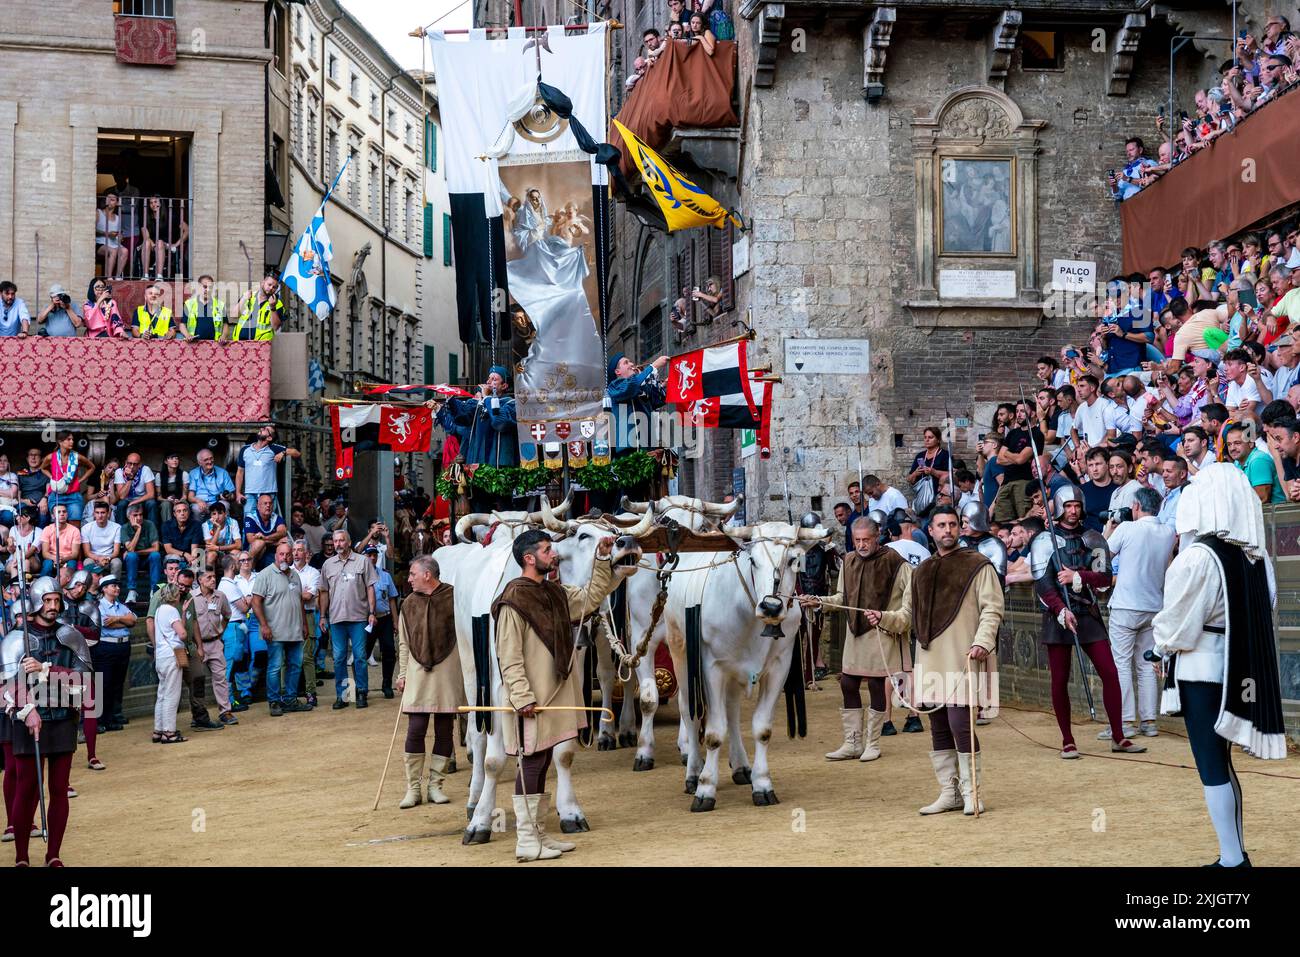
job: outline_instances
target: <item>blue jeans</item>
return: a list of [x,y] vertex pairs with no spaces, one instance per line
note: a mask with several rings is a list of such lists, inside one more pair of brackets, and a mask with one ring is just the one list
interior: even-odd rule
[[342,698],[347,672],[347,653],[350,645],[353,657],[353,672],[355,679],[355,690],[359,693],[368,692],[368,675],[367,656],[365,651],[366,621],[356,622],[329,622],[336,689],[336,695]]
[[[161,527],[158,519],[158,503],[156,499],[151,499],[143,502],[144,518],[153,523],[157,529]],[[125,527],[128,523],[127,502],[118,502],[114,509],[114,521]]]
[[[228,623],[222,637],[224,654],[226,661],[227,681],[229,686],[234,687],[234,678],[236,666],[241,663],[247,654],[247,630],[244,623],[232,621]],[[239,697],[237,689],[234,697]]]
[[310,627],[312,634],[318,636],[315,655],[315,667],[318,672],[325,670],[325,666],[327,654],[327,643],[320,634],[319,611],[310,611],[306,613],[311,617]]
[[243,623],[230,623],[223,635],[223,645],[226,651],[228,680],[235,691],[235,696],[246,703],[259,676],[254,649],[255,644],[259,645],[259,625],[255,616],[249,615]]
[[72,521],[82,521],[84,506],[84,498],[81,492],[74,492],[62,493],[50,492],[48,496],[48,506],[51,516],[56,505],[64,505],[67,509],[67,520]]
[[[268,643],[266,676],[267,680],[267,697],[269,703],[285,703],[295,699],[303,660],[304,643],[300,641],[293,642],[274,640]],[[283,691],[281,683],[281,671],[283,670]]]
[[[55,562],[50,559],[43,559],[39,577],[48,576],[54,576],[56,572]],[[71,564],[75,567],[80,567],[75,557],[66,556],[62,556],[61,561],[63,565]]]
[[[137,591],[138,575],[141,553],[132,551],[124,553],[123,558],[127,581],[126,586],[128,591]],[[149,580],[147,594],[151,594],[162,578],[162,558],[159,552],[155,551],[143,555],[147,562]]]

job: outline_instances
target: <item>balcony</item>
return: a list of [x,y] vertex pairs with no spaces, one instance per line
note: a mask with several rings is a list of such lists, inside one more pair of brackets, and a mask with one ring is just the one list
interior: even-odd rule
[[61,428],[155,435],[239,431],[270,418],[272,400],[306,399],[307,333],[280,332],[272,342],[219,343],[208,341],[158,340],[28,336],[0,338],[0,372],[10,385],[0,396],[0,429],[31,432],[53,425]]
[[190,245],[191,201],[183,198],[130,196],[122,198],[111,192],[98,202],[95,220],[97,275],[119,280],[190,279],[191,250]]
[[1240,121],[1233,129],[1120,205],[1123,234],[1123,272],[1132,274],[1177,263],[1184,247],[1205,248],[1209,243],[1257,225],[1264,225],[1279,211],[1300,202],[1300,167],[1294,162],[1300,142],[1300,87],[1283,95]]
[[[735,41],[718,41],[713,57],[707,55],[700,44],[672,40],[635,85],[616,118],[654,150],[671,160],[678,156],[687,157],[692,165],[734,180],[736,176],[739,120],[734,105],[737,53]],[[630,156],[612,125],[609,141],[622,149],[621,167],[626,175],[635,171]]]

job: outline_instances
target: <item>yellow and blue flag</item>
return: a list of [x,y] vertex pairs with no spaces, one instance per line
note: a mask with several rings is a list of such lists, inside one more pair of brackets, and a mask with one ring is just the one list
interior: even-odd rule
[[736,217],[650,148],[615,118],[613,123],[621,135],[644,182],[656,201],[663,215],[669,232],[701,226],[722,227],[728,219],[743,229],[743,224]]

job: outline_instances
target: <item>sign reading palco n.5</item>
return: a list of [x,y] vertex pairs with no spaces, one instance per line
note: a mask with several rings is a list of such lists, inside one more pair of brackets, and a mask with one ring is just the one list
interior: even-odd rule
[[784,342],[784,374],[837,374],[864,375],[870,372],[870,352],[869,341],[865,339],[852,339],[786,338]]
[[1091,261],[1075,261],[1054,259],[1052,271],[1052,288],[1058,290],[1091,291],[1096,281],[1097,269],[1096,263]]

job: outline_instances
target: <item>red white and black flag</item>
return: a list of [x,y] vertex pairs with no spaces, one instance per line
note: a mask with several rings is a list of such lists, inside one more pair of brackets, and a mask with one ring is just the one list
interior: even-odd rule
[[756,429],[760,453],[763,458],[770,458],[770,431],[771,413],[774,402],[772,390],[774,383],[761,379],[750,379],[748,393],[736,392],[731,394],[702,398],[690,403],[677,405],[685,422],[697,428]]
[[372,451],[383,448],[398,452],[428,452],[431,442],[433,421],[431,409],[425,406],[413,405],[368,403],[353,405],[330,405],[336,465],[335,476],[339,479],[351,478],[354,451]]
[[[699,349],[672,358],[669,363],[669,374],[666,392],[666,401],[684,409],[703,400],[726,397],[739,397],[752,419],[758,413],[750,388],[746,350],[747,340],[741,340]],[[736,399],[730,398],[728,404],[734,404]]]

